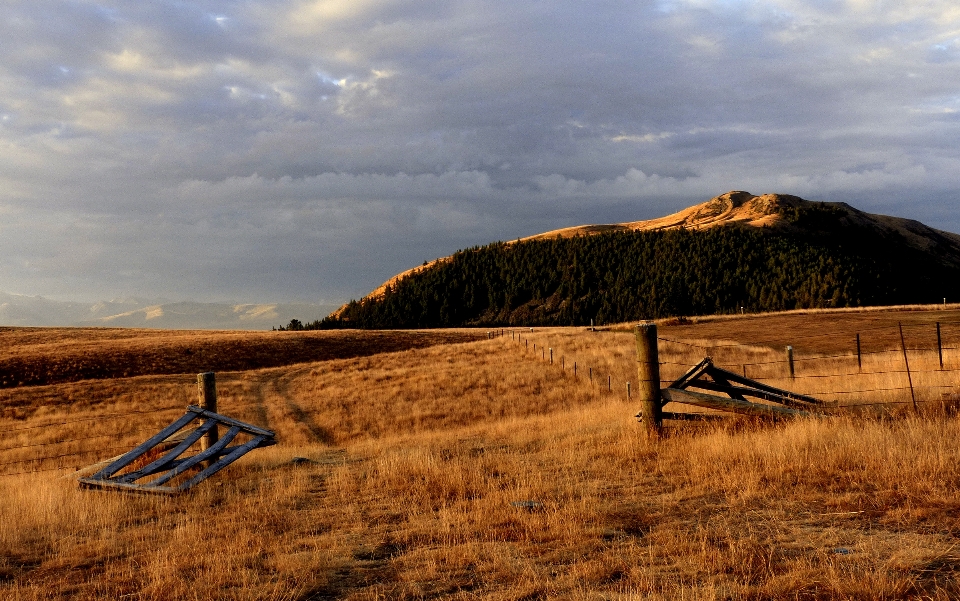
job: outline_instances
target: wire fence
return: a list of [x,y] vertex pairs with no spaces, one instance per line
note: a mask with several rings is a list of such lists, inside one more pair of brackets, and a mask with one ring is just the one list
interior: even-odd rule
[[[928,324],[909,324],[863,328],[848,337],[831,332],[795,335],[783,334],[743,342],[729,341],[710,342],[663,336],[658,337],[661,386],[668,386],[708,355],[717,365],[751,380],[819,398],[843,408],[919,405],[935,403],[960,403],[960,322],[945,321]],[[569,371],[572,362],[575,377],[590,373],[589,381],[601,392],[630,397],[630,370],[607,367],[607,374],[568,351],[559,351],[562,342],[547,342],[532,329],[495,331],[494,336],[508,336],[526,352],[546,363],[556,365],[559,361],[550,355],[562,353],[559,368]],[[834,350],[845,343],[849,348],[848,353]],[[872,334],[870,344],[865,334]],[[822,346],[833,350],[822,351]]]
[[[102,457],[109,454],[130,450],[130,445],[122,446],[97,444],[93,446],[77,444],[93,441],[117,441],[118,433],[98,433],[85,436],[76,436],[38,442],[34,440],[20,444],[3,444],[4,439],[25,435],[31,436],[34,430],[60,429],[66,426],[85,425],[91,422],[108,422],[126,419],[124,437],[134,437],[148,432],[155,433],[150,424],[136,422],[132,419],[151,414],[159,414],[183,409],[183,406],[168,406],[155,409],[122,412],[63,420],[50,421],[33,425],[0,428],[0,453],[7,455],[0,462],[0,477],[11,476],[76,468],[76,461],[80,459],[88,459],[95,455]],[[27,450],[41,450],[40,454],[32,453],[27,456],[17,452]],[[69,448],[82,446],[85,448]]]

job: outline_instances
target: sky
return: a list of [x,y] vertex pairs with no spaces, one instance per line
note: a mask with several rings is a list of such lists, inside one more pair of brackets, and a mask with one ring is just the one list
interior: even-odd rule
[[950,1],[714,0],[278,0],[117,2],[8,0],[0,4],[0,291],[66,300],[101,300],[123,297],[249,302],[338,302],[360,297],[395,273],[459,249],[573,225],[630,221],[661,216],[732,190],[794,194],[812,200],[847,202],[862,210],[910,218],[960,233],[960,4]]

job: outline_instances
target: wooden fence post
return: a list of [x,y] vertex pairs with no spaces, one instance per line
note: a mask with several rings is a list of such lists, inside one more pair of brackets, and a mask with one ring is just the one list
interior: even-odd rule
[[549,361],[550,365],[554,364],[553,363],[553,351],[552,347],[548,349],[550,354]]
[[788,360],[790,378],[793,379],[795,378],[795,372],[793,350],[793,346],[786,346],[787,362]]
[[642,419],[648,433],[657,435],[661,432],[662,421],[659,360],[658,353],[657,325],[649,322],[636,325],[637,370],[638,376],[638,395],[640,400]]
[[861,342],[860,335],[858,332],[856,335],[857,358],[858,360],[858,371],[862,373],[862,365]]
[[[218,414],[217,399],[216,381],[214,372],[206,372],[198,374],[197,379],[198,386],[199,406],[204,409]],[[218,442],[218,429],[216,424],[200,440],[201,446],[201,450],[206,450]]]

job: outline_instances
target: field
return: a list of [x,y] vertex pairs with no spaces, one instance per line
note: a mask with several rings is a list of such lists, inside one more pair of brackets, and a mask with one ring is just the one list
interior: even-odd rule
[[[717,364],[784,387],[857,406],[837,417],[765,424],[736,419],[717,425],[668,425],[662,438],[648,438],[634,417],[638,407],[625,386],[637,373],[630,325],[593,331],[582,328],[523,329],[488,338],[486,331],[213,333],[118,330],[1,329],[0,372],[8,379],[0,398],[0,597],[14,599],[573,599],[952,599],[960,596],[960,497],[960,423],[942,401],[958,394],[960,309],[771,314],[660,325],[662,376],[667,382],[709,354]],[[78,489],[72,470],[131,448],[196,403],[196,372],[216,370],[220,412],[276,431],[278,445],[254,451],[184,496],[160,497]],[[796,349],[796,377],[785,372],[784,345]],[[910,369],[906,371],[898,325],[903,322]],[[942,370],[936,344],[936,322],[941,322]],[[856,359],[855,334],[861,333],[862,359]]]

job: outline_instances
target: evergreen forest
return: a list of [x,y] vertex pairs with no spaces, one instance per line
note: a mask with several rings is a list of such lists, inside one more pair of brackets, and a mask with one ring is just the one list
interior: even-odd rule
[[798,309],[943,302],[944,297],[960,299],[960,269],[955,257],[938,257],[935,250],[917,250],[898,234],[869,228],[836,227],[834,216],[823,210],[787,215],[792,224],[806,227],[791,234],[780,229],[727,226],[698,231],[682,230],[619,232],[587,236],[498,243],[462,250],[421,272],[402,278],[381,297],[351,301],[339,316],[300,326],[305,329],[349,327],[381,329],[474,326],[531,326],[604,324],[666,317]]

